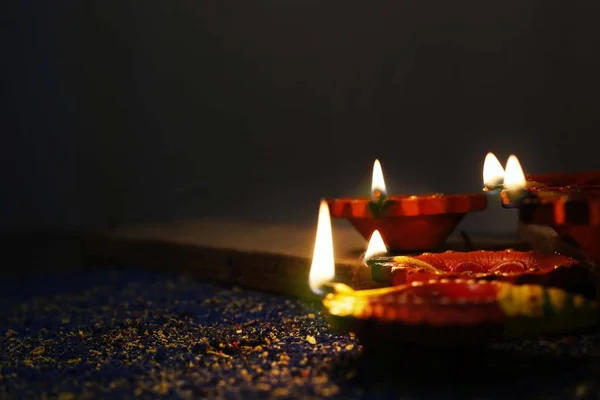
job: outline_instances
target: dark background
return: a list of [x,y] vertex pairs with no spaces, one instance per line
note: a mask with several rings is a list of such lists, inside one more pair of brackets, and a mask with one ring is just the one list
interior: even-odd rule
[[[4,14],[3,87],[5,102],[2,119],[0,225],[2,229],[67,229],[100,228],[117,224],[208,216],[316,222],[318,199],[323,196],[368,195],[373,159],[380,158],[391,193],[480,191],[481,169],[486,151],[495,151],[503,163],[511,152],[519,156],[525,171],[600,169],[595,142],[600,122],[600,33],[597,0],[446,1],[394,0],[371,2],[348,0],[88,1],[38,2],[12,1]],[[467,219],[464,226],[471,231],[503,232],[514,227],[514,215],[492,201],[490,211]]]

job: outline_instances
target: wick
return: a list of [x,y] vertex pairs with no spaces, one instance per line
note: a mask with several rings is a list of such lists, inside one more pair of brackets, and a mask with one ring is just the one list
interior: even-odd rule
[[484,185],[483,190],[485,192],[495,192],[502,189],[503,187],[503,185],[495,185],[487,186],[489,185]]
[[539,197],[533,192],[536,190],[526,187],[522,187],[524,188],[506,189],[502,190],[500,195],[502,204],[503,207],[508,209],[513,208],[519,208],[526,199],[531,199]]
[[376,202],[380,200],[382,196],[382,192],[378,189],[374,189],[372,193],[372,200]]

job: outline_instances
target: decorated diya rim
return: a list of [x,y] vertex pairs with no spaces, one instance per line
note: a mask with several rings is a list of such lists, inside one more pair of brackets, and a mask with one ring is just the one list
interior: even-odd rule
[[481,340],[482,328],[486,328],[490,336],[485,339],[519,337],[543,334],[564,333],[597,326],[599,322],[598,303],[576,294],[571,294],[563,290],[536,285],[517,285],[495,281],[449,281],[415,282],[409,285],[360,291],[342,291],[328,294],[322,301],[333,326],[358,332],[365,332],[365,326],[374,324],[384,329],[377,330],[383,338],[395,340],[401,337],[390,337],[388,329],[395,329],[394,336],[407,334],[407,341],[424,341],[446,332],[460,332],[454,341],[465,342]]
[[554,190],[567,190],[581,188],[600,188],[600,171],[580,171],[575,173],[554,172],[542,174],[526,174],[526,181],[533,183],[534,187],[538,186]]
[[593,285],[589,284],[589,272],[575,259],[559,254],[544,254],[534,251],[517,251],[509,249],[501,251],[480,250],[467,252],[448,251],[439,253],[425,253],[413,256],[385,256],[373,257],[366,261],[371,271],[371,279],[376,282],[397,285],[411,284],[415,282],[453,281],[457,282],[492,281],[501,281],[516,284],[535,284],[560,288],[592,297],[596,294]]
[[581,226],[600,227],[600,190],[598,193],[558,195],[544,196],[540,196],[524,199],[519,208],[519,218],[521,222],[529,224],[535,224],[555,226]]
[[[480,193],[458,194],[438,194],[434,194],[391,196],[386,197],[386,206],[379,215],[379,217],[391,217],[414,216],[450,214],[462,214],[475,211],[481,211],[486,209],[487,205],[487,195]],[[368,197],[360,197],[358,198],[344,198],[326,199],[332,216],[338,218],[375,218],[371,210],[372,199]]]

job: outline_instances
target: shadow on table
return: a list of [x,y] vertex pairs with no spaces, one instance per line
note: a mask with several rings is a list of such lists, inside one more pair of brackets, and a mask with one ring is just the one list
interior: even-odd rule
[[[491,350],[477,351],[459,351],[442,353],[410,348],[404,352],[399,349],[385,349],[379,352],[366,352],[359,359],[348,361],[340,360],[333,374],[340,377],[341,386],[349,385],[360,388],[370,395],[389,397],[405,396],[406,400],[416,398],[469,398],[488,399],[499,398],[556,399],[560,398],[577,399],[599,398],[600,366],[591,358],[536,356],[517,352]],[[348,375],[355,375],[349,382]]]

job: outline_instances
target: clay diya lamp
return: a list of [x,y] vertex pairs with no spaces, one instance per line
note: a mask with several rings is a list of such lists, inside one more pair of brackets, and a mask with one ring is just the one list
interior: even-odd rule
[[[533,198],[540,194],[537,192],[546,187],[545,183],[531,180],[527,180],[518,159],[515,155],[510,155],[506,164],[506,169],[503,168],[493,152],[486,155],[483,170],[484,192],[500,192],[501,203],[504,208],[518,208],[522,201],[527,198]],[[550,195],[549,190],[543,190],[544,195]]]
[[385,239],[390,250],[397,251],[409,251],[430,250],[436,248],[444,242],[467,213],[484,210],[487,206],[487,197],[482,193],[464,194],[435,194],[392,196],[387,195],[380,164],[376,159],[373,170],[372,197],[331,199],[327,200],[332,217],[343,218],[349,221],[360,234],[367,240],[374,231],[378,230]]
[[370,269],[372,279],[376,282],[392,285],[403,285],[418,282],[429,282],[454,280],[458,282],[469,281],[499,281],[517,284],[535,284],[563,289],[567,291],[581,294],[590,298],[595,298],[595,286],[590,279],[589,271],[575,259],[557,254],[543,254],[533,251],[524,252],[511,250],[497,251],[482,251],[460,252],[448,251],[440,253],[425,253],[415,256],[378,256],[369,258],[366,263]]
[[332,232],[329,211],[326,203],[321,202],[316,239],[312,263],[309,275],[309,286],[314,293],[324,296],[322,302],[332,328],[336,330],[347,330],[355,332],[364,345],[382,349],[390,349],[389,345],[400,343],[448,347],[482,345],[495,338],[519,338],[541,334],[570,333],[597,326],[599,317],[597,303],[580,295],[572,294],[558,288],[549,288],[538,285],[516,285],[506,282],[492,281],[440,280],[426,283],[417,281],[406,285],[367,290],[355,290],[344,284],[331,282],[335,275]]
[[323,307],[333,330],[354,332],[365,347],[385,348],[392,344],[413,344],[431,347],[469,347],[486,345],[493,339],[508,339],[533,337],[543,335],[574,333],[597,326],[599,321],[598,307],[595,301],[555,288],[549,288],[538,285],[514,285],[506,282],[490,281],[459,282],[455,281],[437,281],[433,283],[415,282],[409,285],[356,291],[343,284],[330,284],[330,292],[323,297]]
[[503,208],[514,208],[519,210],[519,218],[521,223],[525,224],[546,225],[552,227],[565,242],[573,244],[584,252],[593,262],[600,263],[600,189],[596,186],[600,179],[600,174],[595,172],[584,172],[572,174],[563,174],[559,173],[531,176],[528,182],[516,157],[511,156],[507,164],[504,176],[503,189],[500,196]]
[[563,240],[576,245],[594,262],[600,263],[600,195],[582,194],[571,193],[566,195],[542,196],[525,200],[519,208],[519,216],[520,222],[527,224],[546,225],[552,227]]

